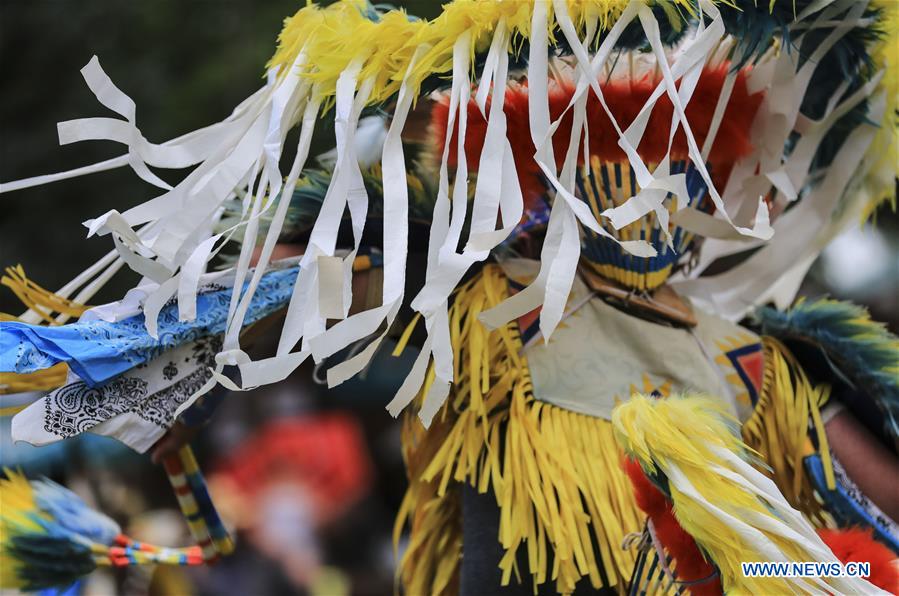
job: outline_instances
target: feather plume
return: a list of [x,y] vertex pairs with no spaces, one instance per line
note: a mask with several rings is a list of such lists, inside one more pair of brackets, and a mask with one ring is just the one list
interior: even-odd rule
[[722,402],[701,396],[656,399],[637,395],[614,410],[612,420],[619,443],[629,455],[636,458],[645,472],[670,495],[675,515],[680,525],[712,559],[719,571],[725,593],[779,593],[820,590],[859,593],[879,593],[876,587],[864,581],[850,578],[766,578],[744,577],[740,563],[754,561],[808,561],[839,562],[801,514],[789,505],[773,483],[745,461],[748,450],[734,432],[735,421],[724,410]]
[[114,521],[88,507],[77,495],[48,480],[29,482],[23,475],[6,469],[6,479],[0,479],[0,570],[0,586],[21,588],[29,591],[54,587],[65,587],[95,569],[94,548],[95,538],[113,540],[120,532]]
[[800,300],[788,311],[779,311],[768,307],[759,309],[755,315],[763,333],[785,340],[797,340],[809,343],[822,349],[839,376],[848,379],[866,391],[877,403],[885,415],[885,429],[894,438],[899,437],[899,337],[889,332],[883,324],[873,321],[865,308],[847,302],[824,298],[814,301]]
[[0,588],[16,588],[28,591],[66,587],[93,571],[98,565],[115,566],[152,564],[197,565],[204,562],[199,548],[169,549],[136,542],[121,533],[118,524],[104,514],[92,509],[76,494],[47,479],[30,481],[20,473],[6,469],[4,478],[0,478]]

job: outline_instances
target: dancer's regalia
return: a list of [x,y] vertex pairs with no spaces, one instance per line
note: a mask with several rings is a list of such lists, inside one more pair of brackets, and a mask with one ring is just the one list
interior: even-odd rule
[[[421,346],[415,363],[388,409],[395,416],[405,410],[404,447],[410,485],[397,520],[396,535],[410,532],[399,573],[408,594],[476,592],[511,584],[524,590],[715,591],[782,589],[875,592],[864,578],[748,578],[739,569],[742,561],[846,561],[855,543],[878,568],[868,579],[889,590],[896,586],[889,562],[899,550],[894,521],[860,490],[828,441],[828,414],[838,403],[861,418],[876,413],[866,435],[896,466],[899,342],[858,308],[828,300],[791,305],[808,267],[831,238],[895,196],[899,86],[897,7],[889,2],[798,2],[456,0],[431,22],[355,0],[324,7],[308,6],[286,21],[266,84],[221,122],[159,145],[148,142],[137,128],[134,105],[93,59],[82,73],[100,102],[122,116],[59,123],[61,143],[107,138],[127,145],[128,155],[74,171],[5,184],[5,191],[126,165],[164,193],[121,214],[114,209],[85,223],[91,234],[112,236],[114,251],[57,292],[47,292],[13,269],[5,281],[31,308],[15,322],[3,323],[0,363],[8,389],[49,391],[16,416],[14,435],[39,445],[89,430],[116,437],[143,452],[175,422],[199,425],[211,410],[217,384],[235,392],[282,380],[308,358],[328,364],[327,383],[337,386],[366,367],[388,335]],[[12,579],[34,588],[37,562],[16,546],[36,531],[3,513],[5,555],[19,561]],[[241,348],[242,332],[280,313],[278,352],[254,361]],[[144,277],[122,301],[85,310],[83,305],[124,264]],[[336,147],[323,170],[308,157],[314,128],[332,123]],[[237,241],[241,248],[232,268],[207,274],[209,261]],[[172,188],[149,168],[195,166],[191,174]],[[297,260],[270,262],[279,239],[306,246]],[[279,165],[288,131],[300,128],[296,157],[285,173]],[[814,530],[862,526],[851,535]]]

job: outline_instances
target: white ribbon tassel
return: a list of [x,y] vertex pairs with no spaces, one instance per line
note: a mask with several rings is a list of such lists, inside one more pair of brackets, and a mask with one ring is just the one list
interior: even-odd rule
[[[335,101],[335,137],[337,149],[337,162],[319,214],[313,227],[307,249],[301,261],[301,267],[288,309],[277,352],[279,356],[290,353],[300,340],[304,339],[303,352],[310,352],[308,341],[324,332],[327,318],[346,318],[351,295],[349,289],[352,262],[359,247],[364,221],[367,211],[367,199],[358,162],[355,157],[353,138],[360,114],[371,92],[373,82],[371,78],[365,80],[356,93],[357,79],[363,64],[362,60],[356,60],[348,66],[338,79]],[[354,240],[354,250],[343,261],[335,255],[337,236],[344,211],[349,204]],[[328,275],[332,264],[340,264],[338,270],[345,275]],[[328,298],[323,309],[322,297]]]
[[[312,132],[320,103],[320,97],[307,98],[310,85],[299,75],[306,62],[306,51],[301,51],[283,82],[272,95],[272,105],[264,147],[264,164],[260,191],[253,203],[250,218],[246,228],[237,267],[235,287],[229,308],[227,329],[223,344],[223,350],[239,349],[239,334],[243,326],[245,316],[260,281],[268,265],[272,252],[280,234],[296,183],[307,159]],[[292,115],[304,98],[306,102],[298,151],[284,187],[278,167],[282,152],[284,140],[292,125]],[[269,201],[277,201],[277,206],[268,230],[261,253],[251,280],[242,297],[241,293],[252,253],[256,247],[261,203],[265,194],[267,188]]]
[[[689,296],[704,308],[730,320],[738,320],[756,305],[764,302],[778,286],[779,280],[796,266],[809,267],[813,259],[839,231],[852,223],[853,217],[833,217],[839,202],[849,191],[864,155],[878,129],[870,124],[862,124],[847,137],[824,177],[804,198],[802,202],[779,218],[774,227],[781,232],[758,251],[737,267],[718,275],[678,281],[673,285],[677,290]],[[870,102],[869,118],[876,123],[883,116],[885,103],[882,93]],[[791,299],[789,295],[781,295],[781,300]],[[794,296],[798,285],[792,288]]]
[[[626,251],[642,256],[654,256],[657,252],[645,241],[618,241],[598,223],[587,205],[572,194],[573,182],[567,185],[558,180],[552,146],[552,136],[569,110],[573,109],[591,86],[603,104],[602,92],[596,80],[614,45],[626,26],[636,15],[636,4],[629,5],[606,37],[592,63],[586,55],[587,40],[578,39],[564,2],[555,2],[556,19],[566,36],[581,65],[588,64],[578,72],[575,91],[566,109],[554,123],[550,124],[548,101],[548,41],[546,33],[549,7],[547,3],[535,2],[532,17],[528,74],[530,131],[536,148],[535,159],[556,192],[541,253],[541,268],[533,284],[480,315],[481,321],[491,328],[496,328],[542,305],[541,332],[546,342],[563,313],[575,272],[574,266],[579,256],[580,244],[577,222],[621,245]],[[574,138],[579,138],[583,124],[571,132]],[[575,110],[575,117],[585,110],[583,106]],[[534,98],[547,98],[540,101]]]
[[[555,161],[552,143],[544,143],[550,127],[548,86],[548,5],[545,1],[534,2],[530,30],[528,66],[529,108],[529,127],[536,150],[535,157],[538,163],[543,159],[555,171]],[[481,313],[479,320],[489,328],[494,329],[537,308],[545,299],[551,262],[557,257],[562,239],[563,220],[571,214],[554,206],[550,213],[541,253],[540,271],[534,282],[498,305]]]
[[[367,79],[357,88],[357,80],[363,61],[357,60],[350,64],[338,79],[335,107],[335,133],[337,148],[337,159],[334,172],[319,215],[313,228],[307,250],[300,262],[300,268],[276,356],[252,362],[245,353],[235,348],[219,354],[213,380],[232,390],[248,390],[260,385],[274,383],[284,379],[310,355],[307,344],[298,352],[291,351],[300,339],[309,342],[324,331],[326,315],[333,314],[341,318],[346,316],[351,298],[351,266],[360,242],[368,206],[360,169],[354,150],[354,136],[362,109],[368,101],[373,85],[373,79]],[[304,114],[298,155],[284,188],[284,197],[274,218],[279,230],[271,230],[263,248],[264,258],[269,258],[275,243],[292,194],[308,153],[313,129],[321,98],[315,89]],[[343,213],[348,204],[350,209],[355,243],[354,250],[344,258],[336,257],[336,239]],[[237,365],[241,374],[241,386],[220,373],[225,365]],[[321,296],[343,296],[334,312],[321,307]],[[235,317],[243,318],[245,311],[239,307]],[[241,326],[234,323],[235,335]],[[250,299],[244,296],[247,307]],[[337,274],[328,275],[329,270]],[[260,269],[255,274],[261,276]]]
[[428,46],[419,46],[413,55],[399,90],[396,108],[382,148],[383,228],[383,247],[384,269],[381,305],[343,320],[309,342],[313,357],[319,362],[347,346],[373,334],[384,324],[383,332],[356,355],[330,368],[327,373],[329,387],[338,385],[364,369],[377,351],[383,339],[393,324],[403,301],[405,285],[405,273],[408,249],[408,187],[404,153],[401,136],[414,98],[414,90],[410,88],[409,76],[422,54],[427,50]]
[[[426,291],[445,273],[441,268],[441,256],[448,254],[444,248],[454,234],[456,245],[467,207],[467,157],[464,146],[469,96],[469,53],[471,34],[469,29],[456,40],[453,52],[452,88],[445,140],[439,173],[437,197],[435,203],[430,231],[425,286],[412,303],[413,308],[424,313],[425,325],[428,337],[413,366],[413,370],[388,406],[388,411],[394,413],[410,402],[419,391],[430,357],[434,358],[435,378],[425,399],[429,411],[434,409],[434,402],[445,400],[453,374],[453,356],[451,347],[442,341],[449,338],[448,327],[447,304],[445,300],[437,304],[422,304]],[[450,219],[448,156],[457,117],[459,122],[457,132],[457,166],[453,190],[452,215],[455,221]],[[424,417],[424,405],[420,414],[426,427],[431,420]],[[415,383],[420,378],[421,382]]]
[[[865,150],[872,140],[876,128],[863,124],[849,136],[822,180],[805,190],[803,200],[781,216],[773,225],[776,235],[762,249],[731,270],[715,276],[699,278],[703,271],[718,258],[756,247],[762,242],[733,242],[739,238],[720,227],[721,219],[691,210],[674,215],[677,224],[707,237],[697,266],[690,271],[689,279],[674,279],[673,286],[706,309],[730,320],[738,320],[756,305],[774,297],[781,303],[791,302],[798,289],[798,282],[823,247],[851,221],[851,217],[833,216],[841,198],[848,195]],[[845,16],[799,68],[798,52],[783,52],[758,65],[750,74],[748,83],[753,90],[765,89],[766,93],[750,131],[754,151],[735,165],[724,195],[726,203],[742,205],[741,211],[749,210],[757,197],[776,185],[775,206],[781,206],[795,199],[797,190],[807,185],[811,161],[825,134],[840,117],[873,93],[882,72],[849,97],[843,98],[846,86],[839,86],[821,120],[813,122],[801,115],[799,109],[809,83],[823,55],[859,21],[867,3],[836,2],[817,13],[811,29],[848,10]],[[790,156],[783,157],[783,145],[793,130],[801,134]],[[876,122],[882,113],[881,97],[870,102],[869,119]],[[816,11],[805,11],[790,28],[802,28],[802,19]]]
[[[445,144],[441,163],[437,198],[429,242],[428,266],[425,284],[411,305],[423,315],[428,336],[426,347],[419,355],[411,374],[387,409],[395,414],[411,401],[420,388],[427,362],[434,356],[435,377],[419,415],[426,427],[446,399],[453,376],[453,356],[447,311],[450,294],[473,264],[486,259],[493,248],[506,239],[521,219],[523,212],[523,199],[516,172],[511,146],[507,137],[504,104],[507,83],[509,34],[505,21],[500,21],[496,27],[476,95],[476,103],[488,122],[478,170],[489,175],[478,176],[475,187],[469,236],[461,253],[457,252],[467,212],[468,194],[468,174],[465,144],[469,97],[468,65],[471,32],[462,34],[454,46],[453,77]],[[447,164],[453,131],[457,133],[457,169],[450,202]],[[486,102],[492,87],[491,102],[488,116]],[[495,229],[499,218],[502,228]]]
[[[128,155],[68,172],[5,184],[1,190],[8,191],[129,164],[140,177],[168,191],[160,196],[121,214],[113,210],[101,217],[86,223],[91,233],[111,233],[119,258],[107,257],[60,290],[67,295],[82,285],[87,284],[77,298],[89,298],[124,263],[144,276],[163,285],[158,291],[168,291],[176,279],[182,319],[193,318],[197,281],[213,251],[215,240],[210,240],[212,226],[221,212],[221,204],[244,184],[253,181],[255,168],[262,167],[259,195],[269,190],[268,201],[255,200],[253,209],[243,224],[249,227],[251,236],[259,218],[270,206],[281,185],[281,177],[277,167],[282,142],[303,92],[297,93],[298,76],[271,77],[268,85],[245,101],[225,120],[161,145],[148,143],[135,125],[135,103],[114,85],[94,57],[82,71],[85,80],[100,102],[126,119],[90,118],[60,123],[58,127],[61,144],[94,139],[114,140],[128,145]],[[159,179],[147,166],[181,168],[200,163],[198,167],[174,188]],[[156,326],[153,317],[148,317],[148,329]],[[147,223],[139,234],[133,228]],[[178,279],[180,267],[185,267],[183,276]],[[151,300],[151,306],[160,300],[161,295]]]

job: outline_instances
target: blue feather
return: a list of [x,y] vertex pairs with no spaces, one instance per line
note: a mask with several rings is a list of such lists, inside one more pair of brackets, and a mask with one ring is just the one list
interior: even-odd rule
[[110,545],[121,532],[119,525],[109,517],[89,507],[78,495],[66,488],[47,479],[32,482],[36,504],[45,512],[51,515],[57,525],[64,530],[98,543],[106,545]]
[[871,320],[867,310],[851,303],[828,299],[820,299],[813,302],[800,300],[792,309],[783,312],[767,307],[756,311],[755,316],[765,334],[780,338],[806,341],[820,347],[833,365],[839,368],[838,372],[851,380],[859,387],[863,387],[885,414],[885,429],[894,438],[899,437],[899,337],[889,332],[883,324]]

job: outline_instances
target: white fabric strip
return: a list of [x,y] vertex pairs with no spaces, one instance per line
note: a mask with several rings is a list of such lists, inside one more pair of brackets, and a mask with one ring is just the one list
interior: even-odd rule
[[[504,240],[520,221],[523,213],[523,199],[515,170],[511,147],[507,138],[504,105],[508,66],[508,37],[505,22],[501,20],[495,31],[491,48],[480,84],[480,91],[491,86],[484,78],[489,72],[494,75],[493,92],[487,124],[478,170],[492,175],[478,176],[475,187],[469,238],[462,253],[456,253],[464,220],[468,192],[462,176],[467,170],[466,164],[458,163],[456,182],[453,189],[453,213],[450,228],[438,254],[437,267],[411,305],[427,317],[439,305],[448,300],[450,294],[473,264],[487,258],[491,249]],[[459,104],[460,132],[467,117],[468,104],[463,80],[462,93]],[[500,230],[494,230],[499,217],[503,226]],[[458,142],[460,152],[464,143]],[[460,68],[468,66],[460,61]]]
[[[278,348],[277,355],[284,355],[291,352],[300,339],[304,337],[304,351],[310,351],[305,342],[325,331],[325,320],[321,306],[321,296],[343,296],[337,311],[326,314],[343,315],[332,318],[345,318],[346,285],[320,279],[318,267],[320,257],[335,259],[336,240],[343,214],[349,201],[352,220],[355,246],[349,259],[353,258],[361,240],[360,210],[367,209],[367,200],[353,146],[353,137],[360,113],[371,91],[371,79],[365,80],[356,96],[357,79],[363,64],[363,60],[356,60],[339,76],[335,101],[335,138],[337,147],[337,162],[319,214],[313,227],[307,249],[301,261],[301,267],[287,313]],[[359,200],[366,203],[360,207]]]
[[297,182],[307,160],[315,123],[320,107],[321,99],[319,94],[314,93],[312,98],[308,100],[304,112],[296,156],[283,188],[280,192],[276,211],[270,223],[269,230],[263,244],[257,265],[248,288],[235,312],[229,324],[229,336],[226,346],[230,346],[234,340],[233,333],[241,328],[246,313],[259,282],[264,274],[281,231]]
[[[697,171],[701,176],[707,187],[709,196],[723,219],[732,225],[743,235],[764,239],[768,239],[774,234],[768,219],[767,208],[762,197],[758,198],[756,216],[751,228],[736,225],[727,213],[723,200],[715,188],[686,117],[683,103],[680,98],[672,72],[668,65],[659,35],[658,24],[649,8],[643,6],[638,13],[645,32],[658,61],[668,95],[682,123],[687,141],[690,157]],[[724,35],[724,27],[719,10],[711,3],[703,0],[700,6],[714,18],[708,29],[719,39]]]
[[[487,259],[490,250],[508,237],[523,216],[523,199],[515,168],[511,145],[508,141],[504,105],[508,73],[508,53],[509,35],[505,21],[500,21],[496,27],[480,80],[476,103],[488,122],[477,171],[492,174],[478,176],[475,186],[469,237],[462,252],[457,252],[467,207],[467,159],[464,146],[469,97],[468,90],[468,68],[470,35],[462,35],[454,48],[453,86],[437,204],[435,208],[435,222],[444,221],[448,210],[446,161],[448,157],[449,143],[458,117],[456,179],[453,187],[452,214],[448,226],[433,228],[429,250],[429,266],[425,286],[412,302],[412,307],[424,315],[426,328],[432,340],[430,346],[435,364],[435,379],[423,404],[420,416],[426,427],[446,398],[453,375],[453,353],[448,329],[447,308],[450,294],[473,264]],[[487,94],[493,83],[489,115],[485,113]],[[495,230],[498,218],[502,227]]]
[[[761,251],[730,271],[714,277],[695,279],[716,259],[758,246],[760,242],[737,242],[720,227],[722,220],[689,210],[674,215],[678,225],[707,237],[697,266],[690,271],[690,279],[677,279],[672,282],[678,290],[690,296],[703,307],[730,319],[739,318],[754,305],[775,296],[781,305],[791,301],[805,272],[820,250],[848,221],[831,215],[862,156],[841,152],[824,179],[808,189],[802,201],[775,222],[773,228],[781,234]],[[790,201],[786,191],[807,185],[811,160],[823,137],[836,119],[872,93],[879,74],[867,85],[838,103],[845,87],[840,87],[829,103],[827,113],[819,122],[812,122],[800,114],[799,108],[818,61],[810,58],[799,68],[797,52],[782,52],[776,60],[756,67],[750,74],[749,85],[757,90],[768,88],[750,131],[754,152],[735,165],[725,195],[727,203],[744,204],[752,197],[767,193],[773,182],[777,181],[776,204]],[[848,10],[846,23],[826,37],[814,51],[818,58],[849,30],[864,11],[865,3],[835,2],[817,16],[815,24]],[[791,130],[803,131],[796,146],[786,159],[782,159],[783,147]],[[869,136],[857,129],[850,137],[864,143],[858,135]],[[719,289],[725,292],[713,299],[712,294]],[[872,103],[869,118],[878,112]],[[839,179],[839,189],[829,186]]]
[[[122,167],[130,164],[130,155],[126,154],[121,156],[93,164],[58,173],[43,175],[6,183],[0,183],[0,193],[11,192],[17,190],[33,187]],[[222,123],[218,123],[186,134],[166,142],[159,146],[172,149],[188,143],[193,143],[195,139],[200,138],[217,128]],[[254,102],[267,90],[263,87],[238,106],[224,122],[229,122],[234,120],[247,109],[248,105]],[[97,60],[96,69],[102,71]],[[64,133],[68,136],[73,133],[68,132]],[[91,63],[97,59],[93,56]]]
[[[318,299],[319,295],[318,258],[334,259],[337,232],[344,209],[349,201],[357,249],[368,204],[353,147],[353,137],[358,121],[359,114],[367,101],[372,87],[373,79],[366,79],[356,95],[356,81],[362,65],[362,61],[354,61],[343,74],[339,82],[335,113],[335,128],[338,158],[333,176],[319,217],[313,229],[309,248],[301,260],[301,266],[282,333],[278,354],[274,357],[254,362],[237,347],[222,352],[216,357],[217,364],[212,380],[192,400],[206,392],[217,382],[233,390],[247,390],[259,385],[277,382],[285,378],[309,356],[307,348],[295,353],[289,352],[301,337],[313,337],[325,330]],[[315,120],[321,99],[321,94],[313,90],[313,99],[307,104],[298,155],[284,188],[284,202],[279,203],[279,209],[286,209],[307,155]],[[237,365],[241,372],[241,387],[220,373],[225,365]],[[349,283],[346,278],[331,281],[325,288],[343,292]],[[278,235],[271,232],[266,241],[271,252]],[[342,262],[351,264],[353,256],[349,256]],[[349,273],[349,267],[344,265],[340,270]],[[283,214],[275,215],[283,222]],[[341,314],[345,315],[347,301]],[[239,326],[234,326],[235,333],[239,331]]]
[[[467,208],[467,157],[464,146],[470,90],[469,73],[469,56],[471,41],[471,31],[467,30],[454,43],[453,54],[452,85],[444,148],[439,172],[438,189],[429,236],[428,255],[425,286],[412,302],[412,308],[424,313],[425,325],[428,339],[425,343],[428,349],[421,349],[407,381],[425,377],[416,372],[426,370],[430,357],[434,359],[435,378],[424,401],[429,411],[433,409],[435,401],[443,401],[453,377],[453,355],[451,346],[445,340],[449,339],[448,327],[447,302],[424,304],[427,295],[425,291],[445,274],[441,260],[451,250],[454,254]],[[449,197],[448,155],[454,129],[457,137],[457,165],[453,189],[452,206]],[[409,400],[408,394],[416,394],[421,387],[405,382],[387,409],[393,413],[393,405]],[[426,426],[425,408],[424,404],[419,414]]]
[[351,344],[375,333],[383,323],[384,328],[381,334],[358,354],[330,368],[327,373],[329,387],[338,385],[364,369],[377,351],[383,339],[391,327],[402,304],[405,286],[405,273],[408,249],[408,189],[405,159],[401,135],[407,119],[415,94],[410,85],[409,76],[420,58],[430,46],[419,46],[413,55],[399,90],[396,108],[382,148],[383,228],[383,247],[384,271],[381,306],[359,313],[339,322],[331,328],[309,342],[315,360],[322,360]]
[[[722,274],[695,279],[677,281],[672,284],[678,291],[690,297],[704,308],[730,320],[738,320],[757,304],[763,302],[780,278],[797,264],[808,263],[847,222],[845,217],[833,221],[834,211],[857,175],[859,164],[878,129],[870,124],[861,124],[848,137],[835,157],[824,178],[805,196],[800,204],[780,217],[774,227],[782,232],[740,265]],[[882,94],[870,101],[869,116],[876,123],[884,114],[884,98]]]
[[[741,206],[741,210],[750,213],[755,207],[757,197],[767,194],[773,182],[789,194],[795,195],[795,189],[802,183],[793,183],[783,170],[795,168],[791,164],[797,156],[794,151],[784,162],[783,148],[792,130],[798,130],[802,116],[798,111],[817,62],[808,61],[801,70],[798,65],[800,57],[796,52],[781,52],[778,58],[759,63],[750,71],[747,83],[750,92],[766,91],[765,96],[750,129],[750,141],[755,150],[735,164],[724,192],[725,204]],[[722,219],[690,209],[675,214],[674,221],[683,228],[706,238],[698,265],[691,271],[691,276],[698,276],[714,259],[759,245],[752,238],[744,237],[729,228]],[[835,43],[839,36],[829,35],[815,51],[827,50]],[[841,7],[833,6],[817,18],[816,23],[833,15]]]
[[[187,135],[163,145],[153,145],[147,142],[135,127],[135,103],[114,85],[94,58],[82,71],[85,80],[100,102],[126,119],[120,120],[91,118],[59,124],[60,142],[67,143],[81,140],[105,138],[125,143],[129,148],[128,162],[142,178],[164,188],[171,188],[148,170],[147,164],[165,167],[183,167],[207,160],[174,190],[120,216],[114,211],[99,219],[88,223],[92,232],[112,232],[119,259],[105,261],[90,269],[64,288],[67,294],[83,283],[89,283],[78,296],[88,298],[119,268],[122,261],[146,277],[162,282],[172,278],[179,265],[189,262],[189,275],[179,283],[179,301],[186,306],[186,317],[191,317],[190,303],[196,294],[190,283],[203,271],[199,263],[211,250],[208,240],[208,231],[220,204],[235,188],[226,175],[215,188],[219,191],[212,201],[205,200],[172,218],[166,219],[165,207],[177,210],[198,186],[207,187],[222,170],[220,160],[234,143],[245,148],[241,158],[246,159],[253,141],[247,142],[247,122],[257,122],[269,103],[269,89],[264,88],[243,102],[225,121]],[[103,169],[113,163],[106,162],[98,166],[28,181],[23,186]],[[280,174],[269,168],[266,180],[277,188],[280,184]],[[142,221],[154,221],[141,235],[135,234],[131,227]],[[151,239],[151,247],[140,236]],[[12,190],[8,184],[2,190]]]
[[[292,114],[302,101],[306,100],[310,86],[300,75],[306,63],[306,53],[304,49],[299,52],[287,74],[272,95],[272,106],[263,147],[264,152],[261,188],[252,204],[250,220],[247,224],[236,274],[235,291],[229,308],[228,323],[223,349],[239,349],[238,335],[243,325],[244,316],[255,293],[256,288],[264,272],[281,229],[293,191],[292,187],[282,194],[282,181],[278,165],[281,157],[284,140],[292,125]],[[259,207],[266,193],[270,201],[277,201],[278,205],[265,240],[268,251],[264,248],[252,280],[243,296],[240,295],[251,255],[255,249],[258,230]],[[289,175],[294,186],[305,163],[308,153],[308,140],[301,139],[300,148]],[[317,116],[318,104],[311,100],[306,106],[313,108],[312,119]],[[304,117],[304,132],[309,136],[307,121]],[[277,73],[273,72],[269,74],[274,79]],[[305,117],[310,116],[308,109]]]
[[[634,146],[638,144],[652,107],[662,93],[657,89],[655,96],[651,97],[627,132],[623,133],[606,103],[598,81],[598,77],[624,27],[636,16],[637,3],[630,4],[612,29],[592,61],[588,57],[586,46],[580,43],[564,2],[556,2],[556,18],[578,61],[579,71],[586,76],[579,83],[569,105],[569,109],[581,94],[592,88],[619,135],[619,144],[628,156],[642,190],[643,196],[638,195],[634,202],[628,201],[617,210],[607,210],[603,215],[612,218],[613,226],[620,227],[640,217],[655,205],[657,210],[661,208],[660,202],[668,191],[677,194],[686,193],[683,175],[668,178],[667,173],[654,178],[648,171]],[[639,256],[652,256],[656,253],[647,243],[635,242],[620,242],[600,227],[585,204],[572,205],[581,223],[603,236],[621,245],[626,251]],[[558,185],[553,176],[549,178],[563,198],[571,202],[573,196]],[[643,205],[641,209],[633,209],[639,204]],[[558,124],[554,124],[553,131]]]
[[[588,57],[585,43],[578,38],[576,30],[567,10],[567,4],[562,0],[554,0],[555,19],[570,45],[580,68],[575,91],[566,109],[535,144],[538,148],[535,158],[542,171],[557,192],[554,200],[563,199],[576,216],[579,222],[597,234],[617,243],[626,251],[634,255],[646,257],[656,255],[656,250],[646,241],[620,241],[604,229],[595,218],[587,204],[579,199],[559,181],[555,174],[555,164],[550,164],[545,161],[546,154],[539,148],[552,143],[552,138],[567,113],[586,92],[592,88],[621,136],[621,131],[606,104],[598,79],[615,44],[629,22],[633,19],[636,3],[632,2],[626,9],[605,38],[593,60]],[[636,160],[636,170],[638,181],[648,189],[651,185],[651,177],[637,155]],[[631,152],[636,156],[636,150],[631,151],[625,147],[626,152]]]
[[[589,69],[579,71],[575,92],[567,108],[557,120],[550,125],[548,101],[548,41],[543,32],[547,28],[549,4],[536,1],[532,15],[528,78],[530,92],[529,115],[531,135],[536,148],[535,159],[556,192],[541,253],[541,269],[535,281],[523,290],[480,315],[481,321],[490,328],[496,328],[543,305],[543,313],[554,313],[541,318],[541,331],[546,342],[550,339],[552,322],[561,319],[574,274],[570,264],[578,260],[580,247],[577,221],[599,234],[611,238],[610,234],[598,223],[587,205],[578,199],[558,180],[552,146],[552,137],[568,110],[572,109],[592,85],[603,103],[602,93],[595,79],[603,67],[616,41],[636,13],[634,4],[628,7],[606,36]],[[563,1],[555,4],[556,18],[579,59],[588,62],[584,42],[578,39]],[[629,252],[645,256],[655,256],[655,251],[647,242],[636,241],[619,243]],[[553,262],[562,259],[560,267],[554,269]],[[537,97],[546,97],[545,101],[532,101]]]
[[[545,161],[555,170],[555,160],[552,143],[544,143],[550,127],[548,84],[548,33],[549,7],[547,2],[534,2],[531,23],[527,75],[529,90],[529,126],[532,140],[536,148],[535,159]],[[539,274],[533,283],[496,306],[481,313],[479,319],[488,328],[495,329],[533,310],[543,303],[546,293],[546,284],[551,262],[558,254],[562,238],[563,219],[571,214],[554,206],[550,214],[546,233],[541,251],[541,262]]]
[[[576,270],[580,255],[580,238],[575,215],[565,202],[559,202],[553,205],[553,209],[561,208],[562,237],[559,251],[551,263],[547,283],[547,291],[540,319],[540,330],[545,339],[549,337],[563,318],[576,274]],[[589,149],[589,138],[586,127],[587,119],[586,111],[588,96],[585,92],[577,100],[573,108],[573,118],[571,135],[559,179],[564,189],[573,193],[576,178],[578,153],[579,146],[584,143],[585,151]],[[596,20],[592,19],[588,25],[585,39],[581,43],[585,49],[596,30]],[[584,73],[578,73],[576,82],[581,83]]]

